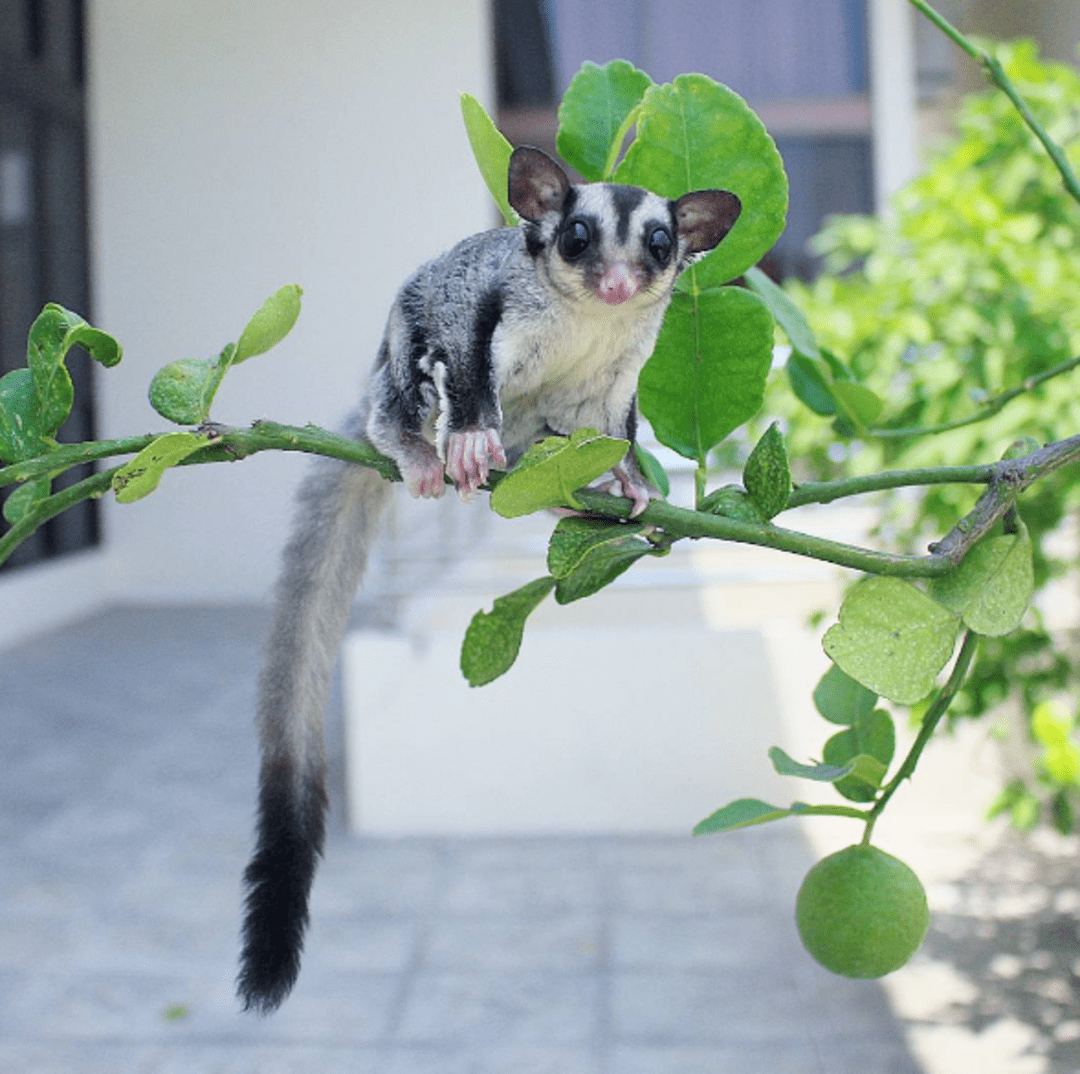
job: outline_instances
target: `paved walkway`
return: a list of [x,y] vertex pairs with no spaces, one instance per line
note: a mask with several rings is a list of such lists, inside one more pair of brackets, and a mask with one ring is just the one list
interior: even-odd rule
[[818,970],[802,953],[792,923],[792,895],[812,855],[796,826],[712,840],[630,837],[357,840],[344,833],[338,794],[330,846],[316,885],[311,933],[302,980],[283,1010],[266,1021],[240,1014],[232,994],[240,904],[239,877],[248,852],[255,770],[251,688],[264,617],[242,609],[120,609],[6,651],[0,661],[0,862],[0,1070],[7,1074],[244,1074],[362,1072],[377,1074],[770,1074],[915,1073],[880,986],[842,981]]

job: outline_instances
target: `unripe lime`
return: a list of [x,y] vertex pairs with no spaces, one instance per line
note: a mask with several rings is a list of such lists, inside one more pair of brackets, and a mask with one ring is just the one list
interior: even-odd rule
[[796,900],[796,919],[800,935],[807,950],[821,965],[837,974],[854,978],[878,978],[903,966],[920,946],[928,927],[929,917],[925,890],[915,873],[903,862],[873,846],[854,845],[822,859],[806,874]]

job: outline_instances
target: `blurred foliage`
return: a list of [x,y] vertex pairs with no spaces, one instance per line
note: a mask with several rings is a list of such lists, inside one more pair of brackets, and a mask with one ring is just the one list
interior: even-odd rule
[[[995,396],[1080,354],[1080,207],[1064,192],[1056,169],[1006,97],[995,91],[964,99],[955,117],[955,136],[932,155],[924,173],[898,193],[888,217],[833,217],[812,243],[826,270],[813,284],[789,283],[785,289],[805,314],[822,348],[837,354],[887,405],[872,434],[846,439],[843,424],[818,415],[795,399],[787,377],[773,377],[767,413],[787,417],[789,451],[802,468],[797,481],[887,469],[996,461],[1017,438],[1058,439],[1080,431],[1080,368],[1048,380],[976,423],[927,436],[928,429],[978,415]],[[996,807],[1029,827],[1041,817],[1071,831],[1080,785],[1072,767],[1053,763],[1035,717],[1050,703],[1078,711],[1076,633],[1047,629],[1036,603],[1020,632],[983,642],[976,666],[955,707],[957,714],[978,718],[1008,702],[1020,705],[1027,718],[1039,769],[1012,783]],[[1080,471],[1072,466],[1042,482],[1020,501],[1019,509],[1033,540],[1036,585],[1043,591],[1053,579],[1066,579],[1073,598],[1080,595],[1075,532]],[[1037,117],[1074,163],[1080,162],[1080,75],[1071,67],[1043,64],[1030,42],[1014,42],[997,50],[1005,68]],[[979,490],[944,484],[891,498],[880,525],[891,541],[914,550],[946,532],[971,506]]]

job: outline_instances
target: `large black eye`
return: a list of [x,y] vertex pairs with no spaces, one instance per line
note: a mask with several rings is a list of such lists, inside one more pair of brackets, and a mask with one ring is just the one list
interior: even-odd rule
[[559,235],[559,252],[565,260],[572,261],[580,257],[589,247],[591,240],[590,232],[586,224],[581,221],[572,221]]
[[673,241],[669,232],[664,227],[656,227],[648,237],[648,249],[651,255],[662,267],[666,266],[672,254],[673,246]]

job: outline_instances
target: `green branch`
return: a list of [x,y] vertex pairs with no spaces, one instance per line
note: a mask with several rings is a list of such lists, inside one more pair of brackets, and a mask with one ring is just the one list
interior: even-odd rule
[[931,426],[899,428],[875,427],[866,430],[868,435],[878,439],[898,439],[940,434],[984,421],[997,414],[1012,400],[1030,391],[1051,379],[1071,371],[1080,365],[1080,355],[1059,364],[1040,374],[1025,379],[1022,384],[1001,392],[983,401],[978,412],[966,418]]
[[987,484],[993,479],[998,463],[890,471],[830,481],[802,483],[793,489],[784,510],[812,504],[825,504],[841,498],[900,488],[944,484]]
[[886,785],[870,810],[863,842],[868,842],[874,825],[891,798],[902,783],[913,775],[923,751],[962,686],[978,645],[978,635],[967,631],[950,675],[924,716],[916,739],[892,780]]
[[992,83],[1006,94],[1025,122],[1042,144],[1061,175],[1066,191],[1080,204],[1080,183],[1063,150],[1049,135],[1008,77],[1000,61],[978,46],[953,26],[925,0],[908,0],[912,5],[941,30],[959,47],[982,65]]

